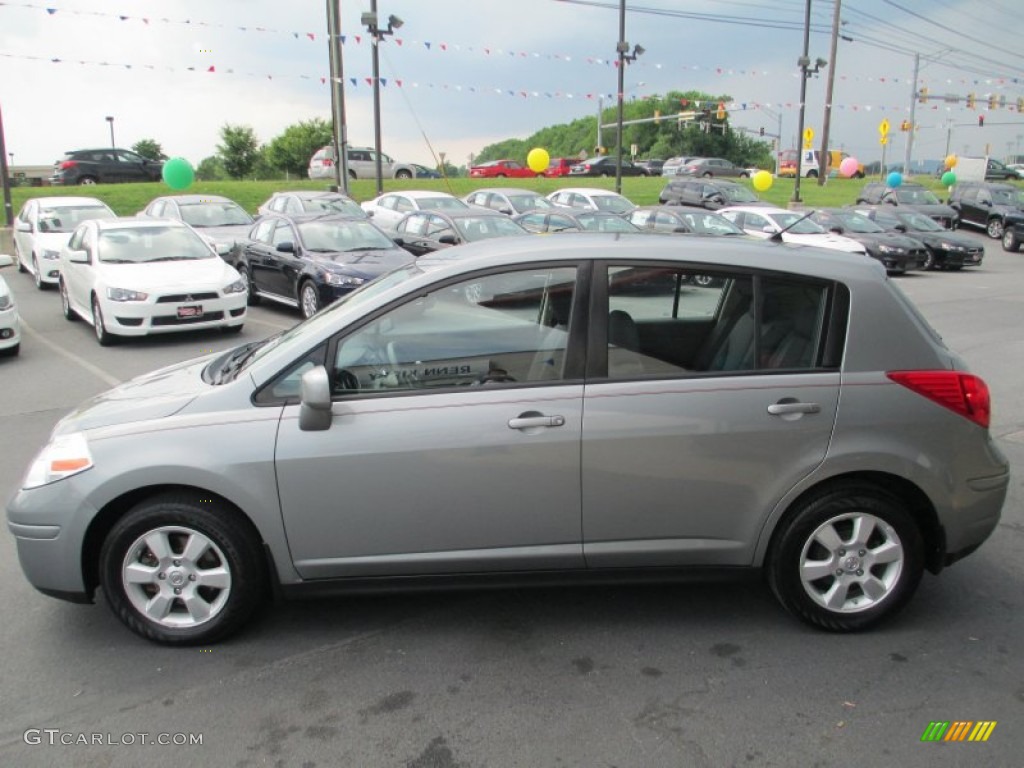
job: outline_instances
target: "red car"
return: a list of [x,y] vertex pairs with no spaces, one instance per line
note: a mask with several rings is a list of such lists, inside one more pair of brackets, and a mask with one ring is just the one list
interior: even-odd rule
[[484,163],[470,167],[470,178],[531,178],[542,176],[529,168],[513,160],[503,159]]
[[558,157],[551,158],[548,168],[544,171],[543,175],[547,177],[560,177],[569,175],[571,166],[579,162],[578,160],[571,158]]

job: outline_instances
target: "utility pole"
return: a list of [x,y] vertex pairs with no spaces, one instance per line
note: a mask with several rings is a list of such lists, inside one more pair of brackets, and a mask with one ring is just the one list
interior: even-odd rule
[[2,110],[0,110],[0,184],[3,190],[3,203],[5,214],[6,226],[10,228],[14,227],[14,220],[13,207],[11,197],[11,184],[10,171],[7,164],[7,155],[2,116]]
[[912,78],[910,119],[910,129],[907,133],[904,162],[903,167],[903,174],[908,177],[910,173],[912,150],[916,124],[915,122],[917,98],[918,94],[918,79],[920,64],[920,54],[915,52],[913,77]]
[[621,195],[621,167],[622,159],[624,96],[624,81],[625,55],[629,49],[625,38],[626,0],[620,0],[619,29],[619,34],[617,46],[618,60],[617,87],[617,120],[616,143],[616,163],[615,192]]
[[821,149],[819,156],[819,170],[817,182],[820,187],[825,185],[828,175],[829,158],[830,122],[832,108],[833,90],[839,33],[841,0],[835,0],[830,53],[830,68],[828,76],[823,121]]
[[811,6],[811,0],[806,0],[806,5],[804,26],[803,53],[800,61],[801,67],[800,99],[799,108],[797,140],[797,164],[792,203],[798,203],[802,202],[800,195],[800,184],[802,172],[803,136],[805,125],[805,107],[808,75],[810,26]]
[[334,170],[337,189],[348,195],[349,177],[347,163],[347,131],[344,96],[344,85],[340,22],[340,0],[326,0],[327,6],[329,56],[330,64],[330,80],[333,130],[332,137],[336,155]]

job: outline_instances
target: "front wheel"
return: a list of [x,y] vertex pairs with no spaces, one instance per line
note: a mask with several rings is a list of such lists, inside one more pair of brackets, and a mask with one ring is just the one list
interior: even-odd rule
[[933,270],[935,267],[935,259],[934,255],[930,250],[926,250],[925,258],[920,268],[924,271]]
[[116,337],[105,328],[105,323],[97,297],[93,297],[92,304],[92,311],[94,330],[97,341],[102,347],[111,346],[116,343]]
[[200,493],[181,493],[157,497],[140,503],[117,522],[104,541],[100,556],[100,580],[107,600],[116,616],[132,631],[152,641],[170,645],[208,644],[240,629],[252,615],[262,599],[266,578],[257,534],[246,521],[237,519],[232,510]]
[[58,286],[62,308],[62,312],[66,320],[73,322],[78,320],[78,315],[71,306],[66,284],[61,277]]
[[996,239],[1002,238],[1004,231],[1003,221],[998,218],[991,218],[988,222],[986,230],[989,237]]
[[38,259],[34,253],[32,256],[32,265],[34,282],[37,289],[41,291],[46,289],[46,285],[43,281],[42,273],[39,264]]
[[412,175],[410,171],[406,170],[398,170],[395,175],[396,179],[411,179]]
[[254,306],[260,303],[260,298],[253,286],[250,273],[246,265],[240,263],[235,265],[235,269],[239,274],[241,280],[245,286],[246,297],[248,306]]
[[1005,229],[1001,240],[1003,251],[1014,252],[1018,252],[1021,244],[1017,238],[1013,230]]
[[97,184],[97,180],[93,177],[89,176],[85,176],[80,179],[78,183],[80,185],[93,185]]
[[917,524],[899,500],[874,487],[853,484],[835,487],[804,502],[783,525],[774,542],[766,567],[771,588],[785,608],[812,626],[833,631],[854,631],[864,629],[898,612],[912,597],[924,571],[923,540]]
[[299,302],[301,312],[304,318],[308,318],[315,314],[320,307],[320,301],[318,291],[316,287],[311,281],[307,280],[302,285],[300,289]]

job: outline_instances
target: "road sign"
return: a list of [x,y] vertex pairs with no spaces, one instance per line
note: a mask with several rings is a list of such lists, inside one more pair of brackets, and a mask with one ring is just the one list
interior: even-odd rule
[[813,142],[815,134],[814,129],[810,127],[806,127],[804,131],[803,136],[805,142],[808,143]]
[[880,144],[884,146],[888,143],[888,136],[883,134],[880,138]]
[[888,119],[884,118],[880,123],[878,128],[880,135],[884,137],[887,136],[890,131],[890,124]]

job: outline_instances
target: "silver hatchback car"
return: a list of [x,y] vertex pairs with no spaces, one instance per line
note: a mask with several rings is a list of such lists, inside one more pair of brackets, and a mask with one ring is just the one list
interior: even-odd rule
[[998,523],[1009,480],[1007,462],[989,436],[989,391],[942,342],[874,260],[795,246],[725,239],[594,233],[545,238],[509,238],[444,250],[389,273],[281,335],[157,371],[102,394],[61,420],[6,508],[23,568],[30,582],[47,595],[89,602],[98,586],[121,621],[145,638],[168,644],[209,643],[241,627],[271,594],[540,581],[683,577],[713,567],[740,573],[760,568],[785,608],[814,626],[837,631],[861,629],[895,613],[911,598],[925,569],[936,572],[980,546]]

